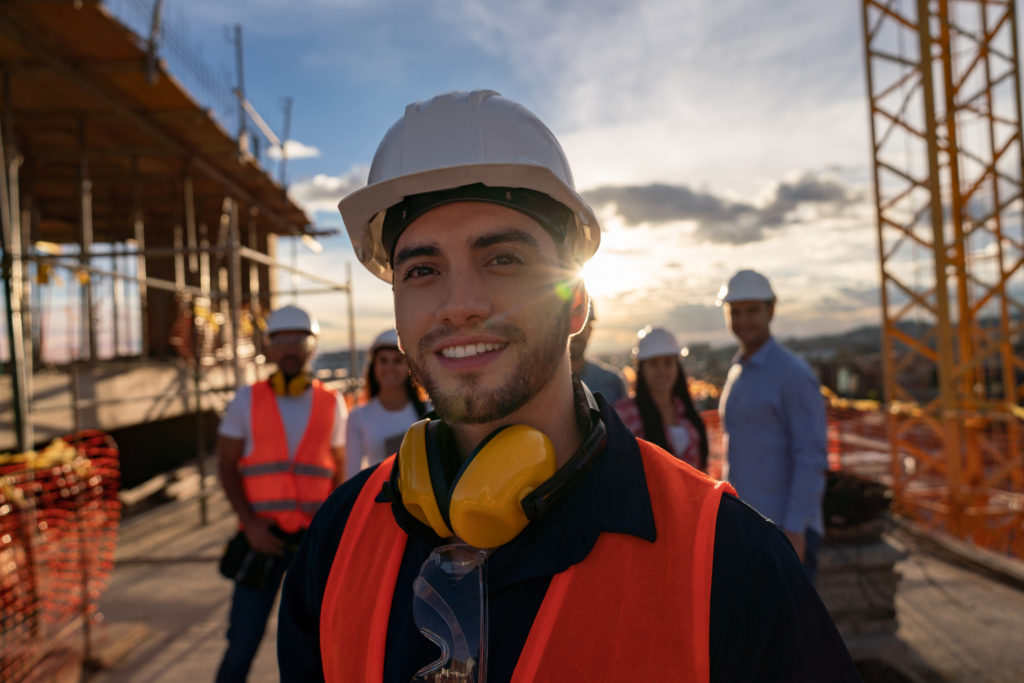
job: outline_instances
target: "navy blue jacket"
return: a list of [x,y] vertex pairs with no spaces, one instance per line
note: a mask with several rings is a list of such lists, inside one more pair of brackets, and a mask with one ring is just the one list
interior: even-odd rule
[[[709,632],[711,681],[860,681],[859,676],[837,630],[782,531],[736,497],[724,495],[720,506],[715,537]],[[490,635],[488,681],[509,681],[552,576],[585,558],[602,532],[627,533],[654,542],[656,530],[639,449],[634,438],[603,398],[598,398],[609,441],[588,471],[544,517],[534,522],[513,541],[495,551],[488,560]],[[324,590],[346,520],[371,470],[366,470],[338,488],[319,510],[285,579],[278,626],[278,656],[282,682],[324,680],[320,660],[319,617]],[[412,584],[424,560],[441,539],[396,504],[392,506],[398,523],[409,535],[395,589],[387,634],[384,682],[408,683],[418,669],[436,659],[437,648],[419,633],[412,618]],[[685,672],[666,672],[666,679],[687,679]]]

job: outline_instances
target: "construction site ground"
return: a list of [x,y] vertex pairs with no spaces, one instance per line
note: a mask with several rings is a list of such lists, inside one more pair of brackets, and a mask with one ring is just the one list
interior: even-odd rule
[[[200,524],[199,476],[187,469],[164,481],[160,505],[137,503],[121,524],[115,573],[101,600],[102,621],[91,635],[93,668],[87,668],[80,677],[89,683],[212,681],[224,647],[231,585],[216,569],[224,543],[234,533],[236,521],[212,473],[206,475],[207,524]],[[1008,577],[967,567],[954,555],[894,528],[886,538],[908,555],[896,565],[901,577],[896,597],[898,629],[895,637],[876,637],[848,643],[867,681],[1005,683],[1024,681],[1024,648],[1020,637],[1024,630],[1024,589]],[[271,617],[266,637],[251,671],[250,682],[259,683],[278,681],[275,640],[276,616]]]

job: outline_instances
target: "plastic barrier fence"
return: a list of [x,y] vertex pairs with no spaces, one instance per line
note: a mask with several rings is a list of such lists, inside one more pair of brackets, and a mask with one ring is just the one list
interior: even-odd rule
[[108,434],[92,431],[58,439],[42,451],[0,456],[0,681],[21,681],[49,652],[70,648],[89,658],[91,625],[99,618],[98,600],[112,573],[120,511],[117,491],[119,484],[119,461],[117,448]]

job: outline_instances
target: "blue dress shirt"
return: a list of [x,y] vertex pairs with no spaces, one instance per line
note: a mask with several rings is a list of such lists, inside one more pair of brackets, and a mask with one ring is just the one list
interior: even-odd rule
[[738,354],[730,368],[720,401],[719,408],[724,433],[727,463],[723,476],[734,486],[742,499],[787,531],[803,533],[808,529],[824,534],[822,509],[827,463],[827,441],[824,403],[817,378],[807,363],[770,337],[767,342],[746,360]]

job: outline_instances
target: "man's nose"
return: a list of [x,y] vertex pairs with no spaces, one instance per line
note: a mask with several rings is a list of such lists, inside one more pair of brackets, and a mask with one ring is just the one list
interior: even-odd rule
[[459,327],[487,318],[491,311],[491,303],[489,294],[484,282],[470,268],[467,272],[452,273],[448,280],[448,284],[445,299],[438,311],[438,317],[440,321],[455,327]]

